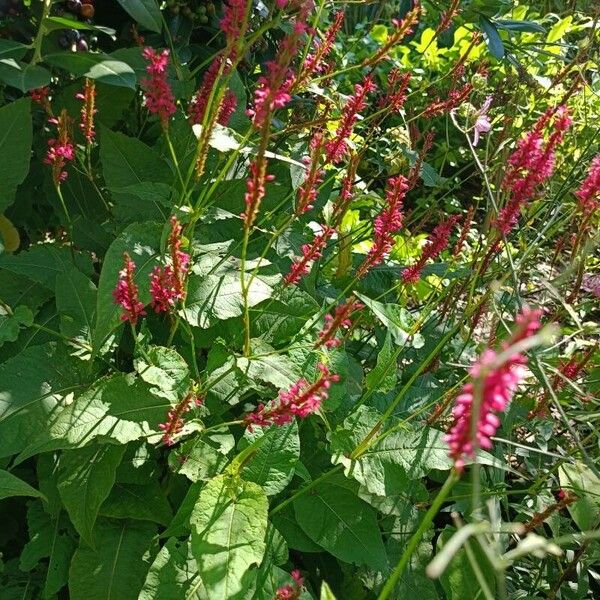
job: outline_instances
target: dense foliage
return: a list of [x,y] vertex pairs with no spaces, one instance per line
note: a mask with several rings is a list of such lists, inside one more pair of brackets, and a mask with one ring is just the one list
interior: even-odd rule
[[600,597],[599,305],[600,99],[598,8],[594,2],[492,0],[333,2],[326,0],[66,0],[0,0],[0,598],[91,600],[503,599],[583,599]]

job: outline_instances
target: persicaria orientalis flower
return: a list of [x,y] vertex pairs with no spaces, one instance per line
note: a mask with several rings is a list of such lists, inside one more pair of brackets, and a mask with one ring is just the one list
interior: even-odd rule
[[420,258],[415,264],[403,270],[402,275],[404,283],[415,283],[420,279],[422,270],[428,260],[436,258],[447,246],[453,228],[460,219],[460,217],[455,215],[444,221],[436,226],[427,241]]
[[123,254],[124,262],[122,270],[120,271],[116,287],[113,292],[114,302],[122,308],[123,312],[120,319],[124,321],[128,321],[135,326],[139,318],[145,315],[144,305],[139,299],[139,290],[134,280],[136,265],[131,259],[127,252]]
[[175,100],[171,89],[167,80],[167,71],[169,60],[169,50],[166,49],[159,53],[147,46],[143,51],[143,56],[149,63],[145,69],[149,76],[142,79],[140,83],[144,91],[145,102],[146,106],[150,113],[158,115],[163,127],[167,126],[169,119],[176,111]]
[[[189,106],[189,120],[191,124],[202,124],[205,117],[206,110],[212,95],[214,100],[216,96],[214,88],[223,60],[223,56],[219,56],[212,61],[210,66],[204,74],[201,86],[195,95]],[[226,126],[237,105],[237,98],[231,90],[227,90],[224,96],[220,99],[217,115],[217,122],[222,125]],[[222,74],[227,74],[229,71],[229,65],[223,65]]]
[[516,351],[510,354],[510,350],[515,344],[532,336],[540,327],[541,311],[524,308],[516,320],[516,329],[511,338],[502,345],[502,350],[509,353],[509,357],[499,363],[499,354],[488,348],[470,370],[471,381],[465,385],[456,400],[453,411],[454,423],[446,439],[450,449],[450,456],[454,461],[455,467],[459,472],[464,468],[465,458],[473,458],[477,449],[489,450],[492,446],[492,439],[501,423],[497,413],[504,412],[526,373],[527,358],[522,352]]
[[95,107],[95,99],[96,95],[95,82],[88,78],[86,78],[83,92],[77,93],[76,98],[82,101],[83,105],[81,109],[79,126],[84,135],[88,144],[92,142],[95,136],[95,131],[94,116],[98,110]]
[[284,281],[286,285],[298,283],[304,275],[308,274],[311,264],[322,256],[322,252],[328,241],[335,231],[333,228],[323,225],[320,233],[316,234],[313,240],[310,244],[305,244],[301,246],[302,256],[294,259],[290,272],[285,276]]
[[304,582],[299,570],[292,570],[291,575],[294,581],[294,584],[287,584],[281,587],[276,590],[275,600],[298,600],[300,599]]
[[466,101],[473,91],[473,85],[470,83],[466,83],[460,88],[455,88],[449,91],[445,99],[438,98],[427,106],[423,113],[423,118],[430,118],[447,113],[455,109]]
[[223,2],[223,16],[219,24],[221,29],[225,35],[227,44],[228,54],[233,60],[236,56],[243,41],[243,37],[246,31],[247,23],[247,16],[246,11],[248,3],[247,0],[227,0]]
[[409,71],[403,72],[395,67],[390,72],[388,76],[388,88],[386,94],[380,98],[379,105],[379,109],[387,109],[391,112],[399,112],[403,107],[406,101],[408,88],[412,75]]
[[312,209],[318,194],[318,186],[322,183],[324,171],[320,167],[320,160],[324,151],[323,136],[322,132],[317,132],[311,141],[310,148],[310,156],[303,157],[303,161],[307,168],[307,173],[305,179],[298,189],[298,199],[295,214],[300,215]]
[[168,241],[170,256],[170,264],[163,267],[156,266],[150,277],[150,291],[152,298],[152,307],[157,313],[169,311],[179,302],[185,299],[186,294],[185,287],[185,281],[189,266],[190,255],[181,250],[182,242],[181,234],[182,227],[174,215],[171,219],[171,230]]
[[273,424],[283,425],[292,421],[294,417],[304,418],[318,410],[323,401],[327,399],[331,384],[339,381],[339,375],[331,373],[326,365],[319,363],[318,368],[320,375],[316,382],[310,384],[306,379],[301,378],[286,391],[280,391],[279,397],[268,407],[260,403],[255,411],[245,416],[244,422],[251,432],[254,426],[266,427]]
[[391,251],[395,241],[393,235],[401,228],[403,220],[402,204],[409,187],[408,181],[403,175],[388,179],[386,191],[386,206],[374,220],[374,234],[373,244],[357,273],[357,277],[362,278],[373,267],[381,263]]
[[50,115],[52,114],[49,98],[50,88],[46,86],[46,87],[39,88],[29,91],[30,96],[34,102],[38,104]]
[[348,151],[348,140],[353,131],[354,126],[358,119],[360,113],[367,105],[366,100],[368,94],[376,90],[376,86],[371,75],[366,76],[361,84],[356,84],[354,88],[354,93],[346,103],[342,111],[340,123],[332,140],[326,143],[326,161],[331,162],[335,164],[340,162],[346,155]]
[[364,305],[356,301],[352,296],[348,301],[336,307],[333,315],[329,314],[325,315],[325,324],[323,328],[319,333],[317,342],[315,344],[315,348],[323,345],[327,348],[333,348],[341,345],[341,339],[335,336],[339,330],[348,330],[352,325],[351,317],[358,311],[362,309]]
[[68,174],[65,169],[66,163],[75,159],[75,152],[69,130],[71,121],[67,113],[66,109],[63,109],[58,118],[51,118],[48,122],[56,126],[57,130],[57,137],[49,139],[47,143],[48,147],[44,163],[51,166],[54,184],[58,185],[67,178]]
[[258,214],[261,202],[266,193],[266,183],[273,181],[275,177],[266,173],[267,167],[267,162],[263,155],[250,164],[250,176],[247,180],[246,185],[247,190],[245,194],[245,200],[246,210],[241,216],[244,221],[244,226],[247,230],[251,228]]
[[575,194],[578,200],[579,209],[585,219],[600,208],[600,153],[591,162],[588,173],[586,177]]
[[[561,143],[571,123],[568,111],[563,105],[549,110],[537,121],[532,131],[526,133],[524,137],[518,142],[517,147],[508,160],[508,167],[502,183],[502,188],[511,194],[506,205],[499,213],[493,225],[500,234],[507,235],[517,223],[523,205],[533,198],[536,194],[538,187],[551,176],[554,170],[557,146]],[[552,126],[552,131],[546,138],[543,133]]]
[[202,398],[198,396],[191,390],[183,399],[183,400],[169,410],[167,416],[167,421],[158,425],[159,429],[163,432],[162,441],[168,446],[172,446],[175,442],[174,437],[182,431],[184,426],[184,415],[190,411],[192,406],[192,402],[197,406],[202,405]]

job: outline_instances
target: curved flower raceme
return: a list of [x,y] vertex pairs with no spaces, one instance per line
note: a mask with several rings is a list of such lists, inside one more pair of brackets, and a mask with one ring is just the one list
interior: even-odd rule
[[121,320],[128,321],[135,326],[140,317],[145,315],[144,304],[139,299],[139,292],[138,287],[134,281],[136,265],[131,259],[128,253],[124,253],[123,257],[124,261],[122,270],[120,271],[116,287],[113,292],[114,302],[122,308],[123,312],[121,316]]
[[144,92],[146,107],[150,113],[158,115],[163,126],[166,127],[171,116],[176,112],[175,99],[171,89],[167,81],[167,69],[169,61],[169,50],[164,50],[160,53],[147,46],[143,51],[143,56],[149,63],[145,69],[149,76],[142,79],[140,83]]
[[48,122],[56,126],[57,130],[57,137],[48,140],[48,149],[44,159],[44,163],[52,167],[52,174],[54,183],[58,186],[61,182],[67,179],[68,174],[65,168],[67,164],[75,159],[75,149],[69,132],[70,126],[70,119],[65,108],[57,118],[51,118]]
[[341,345],[341,339],[335,336],[339,330],[347,330],[352,326],[352,322],[350,318],[354,313],[362,309],[364,305],[356,301],[353,296],[346,302],[336,307],[333,315],[329,314],[325,315],[325,324],[323,328],[319,333],[317,342],[315,344],[315,348],[323,345],[327,348],[333,348]]
[[578,200],[579,208],[585,219],[600,208],[600,153],[591,161],[588,173],[586,177],[575,194]]
[[95,107],[95,99],[96,95],[95,82],[88,78],[86,78],[83,92],[77,93],[75,98],[83,102],[80,115],[80,122],[79,126],[84,135],[88,144],[92,143],[95,136],[95,129],[94,116],[98,110]]
[[164,267],[156,266],[150,277],[150,292],[153,300],[152,307],[156,313],[169,311],[179,302],[185,299],[185,280],[189,267],[189,255],[181,250],[182,241],[181,237],[182,227],[174,215],[171,219],[171,231],[169,237],[170,264]]
[[281,391],[277,400],[268,407],[260,403],[256,410],[245,417],[244,422],[250,431],[255,426],[266,427],[273,424],[283,425],[292,421],[294,417],[304,418],[318,410],[323,402],[328,396],[328,391],[332,383],[339,382],[339,375],[331,373],[326,365],[319,363],[318,368],[321,374],[319,378],[315,383],[311,384],[304,378],[299,379],[288,391]]
[[[465,385],[456,400],[453,411],[454,423],[446,439],[450,449],[450,456],[454,461],[456,470],[461,471],[464,467],[466,458],[473,458],[478,447],[488,451],[492,446],[491,438],[496,432],[500,424],[498,414],[505,410],[526,373],[527,358],[523,353],[516,352],[503,362],[498,365],[498,353],[488,348],[470,370],[471,381]],[[541,311],[525,309],[516,319],[517,328],[511,339],[502,346],[502,350],[507,350],[518,342],[532,336],[540,327]]]
[[200,406],[204,400],[201,397],[196,395],[192,390],[179,403],[171,408],[168,412],[166,422],[159,424],[159,429],[163,432],[162,441],[168,446],[172,446],[175,442],[174,437],[182,431],[184,426],[184,415],[190,411],[192,407],[192,401],[196,406]]
[[328,241],[335,231],[332,227],[322,226],[321,232],[314,237],[313,241],[309,244],[305,244],[301,247],[302,257],[294,259],[290,272],[285,276],[284,281],[286,285],[298,283],[302,277],[308,273],[313,262],[322,256],[322,252]]

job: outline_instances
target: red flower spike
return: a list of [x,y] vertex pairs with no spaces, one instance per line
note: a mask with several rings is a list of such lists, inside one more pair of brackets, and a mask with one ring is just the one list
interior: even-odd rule
[[323,401],[327,399],[331,384],[339,381],[339,375],[331,373],[325,364],[319,363],[318,368],[321,374],[318,380],[311,385],[303,378],[299,379],[288,391],[280,391],[278,399],[271,403],[269,408],[260,403],[255,411],[245,416],[244,423],[251,432],[254,426],[267,427],[274,424],[283,425],[292,421],[294,417],[305,418],[319,409]]
[[81,100],[83,104],[81,111],[80,123],[79,126],[84,135],[88,144],[91,144],[95,136],[95,131],[94,116],[97,112],[95,105],[95,100],[96,94],[95,83],[93,80],[86,78],[83,92],[76,94],[76,99]]
[[591,161],[588,173],[586,177],[575,194],[578,200],[579,209],[585,220],[600,208],[600,153]]
[[336,307],[333,315],[327,314],[325,318],[326,323],[318,335],[318,339],[314,346],[317,348],[322,345],[329,349],[339,346],[342,340],[336,337],[338,330],[348,330],[352,325],[350,318],[356,312],[364,308],[363,304],[356,302],[354,298],[350,298],[347,302]]
[[149,63],[146,68],[147,76],[140,81],[144,94],[146,107],[150,113],[158,115],[164,129],[168,124],[169,119],[176,111],[175,99],[167,80],[167,71],[169,60],[169,50],[166,49],[159,53],[147,46],[143,51],[143,56]]
[[307,167],[307,173],[305,179],[298,189],[298,198],[295,213],[298,216],[307,212],[313,208],[313,204],[318,195],[318,186],[322,183],[324,171],[320,167],[320,160],[324,151],[323,136],[322,132],[317,132],[311,141],[310,146],[310,156],[303,157],[303,161]]
[[453,252],[453,256],[455,257],[459,255],[461,251],[470,229],[472,221],[475,211],[475,205],[472,205],[468,210],[462,225],[460,234],[458,239],[454,247]]
[[446,99],[437,99],[427,106],[422,115],[425,118],[431,118],[445,114],[457,108],[466,101],[468,100],[474,88],[471,83],[465,83],[462,88],[450,90]]
[[394,67],[388,76],[388,92],[383,96],[379,102],[379,109],[387,109],[391,112],[399,112],[403,107],[406,101],[408,88],[412,75],[409,71],[403,72]]
[[138,287],[135,283],[134,278],[136,266],[127,253],[123,254],[124,261],[123,268],[119,273],[119,277],[115,288],[113,294],[115,304],[120,305],[123,311],[121,318],[122,321],[128,321],[135,326],[139,318],[145,315],[144,304],[140,301],[138,296],[139,292]]
[[240,216],[244,221],[244,226],[247,230],[251,228],[258,214],[261,202],[266,193],[266,183],[273,181],[276,177],[266,174],[267,162],[263,156],[262,159],[253,161],[250,165],[250,176],[246,181],[247,190],[245,196],[246,211]]
[[159,428],[163,433],[162,441],[168,446],[174,445],[175,441],[174,437],[182,431],[184,426],[184,415],[191,410],[192,400],[198,406],[198,399],[191,390],[183,399],[183,400],[169,410],[167,416],[167,422],[159,424]]
[[364,109],[367,105],[366,100],[368,94],[376,90],[376,86],[371,75],[367,75],[361,84],[356,84],[354,88],[354,94],[349,98],[342,111],[341,121],[332,140],[326,144],[326,161],[335,164],[339,163],[346,155],[348,151],[348,140],[352,133],[354,126],[358,119],[358,113]]
[[52,167],[52,174],[55,185],[58,185],[67,178],[68,174],[65,168],[67,163],[74,160],[75,156],[75,152],[69,130],[71,121],[66,110],[64,108],[58,118],[51,118],[48,122],[56,126],[57,130],[57,138],[52,138],[47,141],[48,149],[44,159],[44,163]]
[[386,191],[386,207],[379,213],[374,222],[374,237],[373,244],[357,273],[357,277],[361,278],[372,268],[381,263],[391,251],[394,244],[393,234],[401,228],[403,219],[402,204],[410,183],[404,176],[400,175],[389,179]]
[[182,227],[174,215],[171,219],[171,229],[168,242],[170,257],[170,264],[164,267],[156,266],[150,277],[150,292],[153,300],[152,307],[156,313],[168,312],[179,302],[184,300],[186,295],[185,282],[189,267],[189,255],[181,250],[182,241],[181,237]]
[[[453,409],[454,423],[449,433],[445,438],[450,448],[450,456],[454,461],[456,470],[462,471],[467,457],[473,458],[477,447],[488,451],[492,446],[491,437],[495,435],[496,431],[500,424],[498,414],[505,410],[525,375],[526,356],[521,353],[515,353],[503,364],[492,368],[497,357],[496,352],[488,348],[470,370],[471,378],[475,381],[466,384],[457,398]],[[516,319],[517,329],[511,339],[502,346],[503,351],[518,342],[531,336],[539,329],[541,311],[526,309]],[[480,378],[482,393],[478,414],[473,414],[473,408],[475,385]],[[477,439],[473,439],[473,420],[476,424],[475,433]]]
[[323,225],[320,233],[316,235],[310,244],[305,244],[301,247],[302,257],[294,259],[291,270],[284,278],[285,285],[296,284],[300,281],[302,277],[309,273],[311,264],[322,256],[322,252],[328,241],[335,231],[333,228]]
[[428,239],[420,257],[416,264],[403,270],[402,275],[404,283],[415,283],[420,279],[422,270],[428,260],[436,258],[447,247],[452,230],[461,217],[456,215],[437,225]]
[[385,43],[375,54],[363,61],[363,66],[368,66],[376,64],[386,57],[392,48],[401,42],[403,38],[412,33],[414,27],[417,23],[421,12],[421,6],[418,0],[412,9],[406,14],[405,18],[401,20],[395,19],[392,20],[395,30],[389,36]]

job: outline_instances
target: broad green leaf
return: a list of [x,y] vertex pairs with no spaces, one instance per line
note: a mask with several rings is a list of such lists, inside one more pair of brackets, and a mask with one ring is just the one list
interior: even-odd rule
[[0,255],[0,273],[4,270],[19,276],[24,276],[55,292],[56,278],[58,274],[71,271],[74,265],[85,274],[92,273],[92,264],[89,256],[77,253],[74,261],[71,253],[67,247],[60,247],[51,243],[32,246],[29,250],[13,255],[6,254]]
[[367,375],[365,381],[368,392],[381,392],[386,393],[394,389],[397,381],[397,361],[392,348],[391,335],[388,330],[383,346],[378,354],[376,365]]
[[192,551],[198,563],[199,572],[211,600],[235,600],[242,597],[252,580],[251,567],[261,564],[265,550],[265,536],[267,528],[267,498],[262,488],[255,483],[219,476],[209,482],[199,495],[191,517],[192,535]]
[[288,506],[272,516],[273,523],[277,529],[282,535],[288,546],[293,549],[301,552],[316,553],[322,552],[324,550],[310,538],[303,530],[298,523],[292,506]]
[[[5,342],[13,342],[17,340],[21,329],[23,326],[28,327],[33,323],[33,314],[29,307],[22,305],[20,305],[13,310],[12,314],[3,314],[0,312],[0,346]],[[3,310],[0,306],[0,311]]]
[[573,17],[572,15],[568,15],[556,22],[551,28],[546,38],[546,43],[553,43],[557,42],[563,38],[564,36],[571,28]]
[[63,452],[60,460],[57,485],[63,503],[73,524],[83,539],[90,545],[94,546],[93,530],[100,507],[109,494],[114,484],[116,471],[125,450],[125,446],[105,445],[93,445],[82,449],[68,450]]
[[504,46],[496,27],[486,16],[480,15],[480,25],[486,37],[486,43],[491,54],[497,59],[502,59],[505,54]]
[[115,60],[109,56],[97,53],[75,52],[61,52],[55,54],[45,55],[44,60],[47,64],[64,69],[70,73],[99,81],[105,84],[135,89],[137,81],[136,74],[129,65],[121,61]]
[[73,268],[56,276],[56,303],[60,318],[61,333],[70,338],[82,339],[90,343],[94,325],[97,300],[97,289],[92,281],[80,271]]
[[200,434],[180,445],[169,457],[171,468],[175,471],[185,476],[193,482],[201,480],[205,481],[217,476],[228,462],[227,456],[235,444],[233,436],[228,433],[218,433],[206,434]]
[[494,19],[494,23],[498,29],[502,29],[510,31],[528,32],[535,33],[546,33],[546,29],[541,25],[535,21],[525,20],[501,19]]
[[49,16],[44,22],[44,28],[46,32],[49,32],[62,29],[71,29],[95,31],[103,33],[115,39],[115,30],[108,27],[101,26],[86,22],[68,18],[64,16]]
[[31,101],[27,99],[20,99],[7,104],[0,109],[0,155],[2,159],[0,163],[0,180],[2,184],[0,188],[0,213],[13,202],[18,185],[22,183],[29,171],[29,167],[32,141]]
[[191,528],[190,521],[191,516],[200,493],[204,486],[204,482],[199,481],[190,485],[186,494],[169,526],[161,535],[162,538],[167,538],[171,536],[175,536],[179,537],[186,536],[190,533]]
[[568,510],[580,530],[587,531],[596,528],[600,522],[600,479],[583,462],[577,462],[573,464],[565,463],[559,467],[559,478],[561,487],[577,496],[577,501],[568,506]]
[[336,598],[330,588],[326,581],[323,581],[322,583],[320,595],[320,600],[336,600]]
[[96,352],[100,350],[107,338],[121,322],[120,317],[121,309],[114,304],[113,292],[118,280],[118,275],[123,266],[123,253],[127,252],[136,265],[135,281],[139,288],[139,294],[142,302],[149,303],[151,299],[149,288],[149,275],[156,263],[158,257],[162,227],[152,223],[143,224],[134,224],[126,228],[112,244],[106,254],[99,280],[96,312],[97,316],[93,340],[93,345]]
[[298,524],[312,540],[340,560],[359,566],[365,565],[377,571],[386,571],[387,561],[376,514],[370,506],[362,500],[350,489],[332,477],[311,489],[311,493],[300,496],[293,503]]
[[65,397],[69,394],[81,390],[80,361],[69,356],[64,346],[51,343],[43,345],[32,346],[0,365],[0,457],[18,453],[47,427],[48,419],[60,410]]
[[[188,293],[185,308],[180,311],[182,315],[189,324],[203,328],[207,328],[222,320],[242,315],[244,306],[239,273],[229,272],[222,275],[191,276],[189,280]],[[248,291],[248,305],[252,307],[269,298],[273,293],[273,288],[258,276],[252,282]]]
[[300,440],[298,434],[298,426],[296,421],[280,426],[274,425],[268,429],[257,427],[251,432],[247,430],[244,437],[249,444],[264,436],[266,440],[262,443],[242,472],[244,479],[255,482],[262,487],[267,495],[274,495],[283,491],[290,482],[294,474],[294,470],[300,456]]
[[29,503],[27,516],[29,535],[30,539],[24,547],[20,557],[19,564],[20,569],[24,571],[30,571],[38,565],[44,559],[48,559],[46,578],[43,593],[43,598],[51,598],[61,589],[67,585],[69,566],[75,547],[75,541],[71,536],[64,532],[65,524],[62,518],[53,519],[43,508],[41,502]]
[[135,362],[135,367],[141,378],[148,383],[168,395],[172,395],[176,398],[180,397],[188,391],[190,386],[189,369],[186,362],[176,350],[160,346],[153,346],[146,350],[145,356],[139,356]]
[[138,600],[205,600],[209,598],[198,571],[197,563],[191,551],[191,545],[189,541],[180,541],[175,538],[169,538],[156,557],[148,572],[146,579]]
[[246,377],[253,382],[260,381],[271,384],[279,389],[284,389],[288,388],[296,382],[301,376],[301,372],[289,357],[278,353],[269,345],[261,341],[258,341],[253,344],[253,350],[257,357],[250,359],[242,357],[237,360],[237,366]]
[[154,480],[149,482],[145,485],[128,484],[116,483],[107,499],[102,505],[99,512],[104,516],[121,519],[126,518],[151,521],[166,526],[172,519],[172,513],[170,505],[158,481]]
[[29,49],[29,47],[24,44],[12,40],[6,39],[0,39],[0,59],[11,59],[20,60],[26,54]]
[[449,458],[447,445],[442,441],[443,433],[428,427],[398,429],[384,435],[382,440],[374,443],[356,460],[351,460],[348,456],[370,432],[377,424],[381,415],[374,409],[363,405],[342,424],[332,435],[333,464],[343,464],[347,475],[353,477],[371,493],[380,496],[397,493],[408,485],[408,481],[423,478],[430,469],[447,470],[453,465]]
[[74,554],[69,573],[69,584],[70,600],[137,600],[152,558],[149,554],[153,537],[156,532],[156,526],[150,523],[125,521],[120,522],[100,521],[96,525],[94,550],[82,542]]
[[155,0],[118,0],[119,3],[128,14],[144,28],[157,33],[161,33],[163,21],[161,13],[158,5]]
[[142,438],[153,437],[159,439],[158,423],[163,422],[170,405],[167,401],[154,395],[147,384],[130,376],[119,374],[98,381],[95,385],[76,398],[61,411],[55,411],[40,428],[19,458],[21,460],[38,453],[58,449],[69,449],[82,447],[92,444],[95,440],[104,441],[110,440],[122,444]]
[[43,497],[43,494],[24,481],[7,471],[0,469],[0,499],[16,496],[20,496]]
[[14,58],[5,58],[0,60],[0,81],[10,86],[18,89],[24,93],[34,89],[46,86],[51,82],[51,73],[46,69],[40,66],[16,61]]

